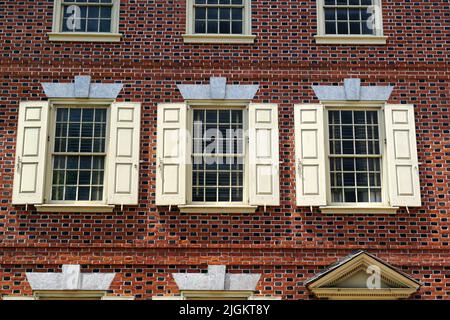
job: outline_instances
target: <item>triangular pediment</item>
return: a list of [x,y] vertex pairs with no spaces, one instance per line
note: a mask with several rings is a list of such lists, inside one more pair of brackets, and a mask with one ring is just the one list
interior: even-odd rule
[[394,299],[407,298],[414,293],[420,288],[420,283],[414,279],[383,261],[375,256],[363,251],[359,251],[340,260],[306,282],[306,286],[319,298],[338,299]]

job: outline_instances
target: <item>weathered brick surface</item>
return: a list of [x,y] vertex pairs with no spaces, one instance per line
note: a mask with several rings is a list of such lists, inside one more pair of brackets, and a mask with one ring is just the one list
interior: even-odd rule
[[[316,46],[313,39],[316,30],[315,1],[253,1],[253,32],[257,37],[255,45],[198,45],[184,44],[181,37],[185,29],[185,0],[148,0],[122,1],[120,31],[125,35],[120,43],[49,43],[46,33],[52,30],[53,1],[0,1],[0,228],[0,294],[32,294],[24,275],[26,271],[60,271],[62,263],[80,263],[84,272],[118,272],[112,287],[113,294],[132,294],[145,299],[157,294],[177,293],[177,288],[171,276],[172,272],[205,270],[207,264],[226,264],[231,272],[256,272],[264,274],[257,288],[264,294],[281,295],[292,300],[311,298],[302,282],[354,249],[366,249],[405,271],[424,284],[415,299],[448,299],[450,295],[449,207],[450,199],[450,148],[449,109],[450,75],[449,71],[450,9],[448,1],[383,1],[384,31],[389,38],[387,46]],[[139,101],[143,103],[141,143],[140,205],[108,214],[86,213],[38,213],[31,208],[11,206],[12,185],[19,101],[44,99],[40,81],[70,82],[79,74],[90,74],[94,81],[125,83],[120,100]],[[256,83],[261,85],[256,101],[279,103],[281,178],[281,206],[250,214],[181,214],[175,208],[168,213],[168,207],[158,208],[154,205],[155,186],[156,104],[160,102],[175,102],[183,100],[176,88],[176,83],[206,83],[210,76],[224,76],[234,83]],[[307,208],[296,208],[295,200],[293,104],[317,102],[311,84],[340,84],[346,77],[360,77],[365,85],[395,85],[390,103],[410,103],[415,105],[423,207],[407,211],[403,209],[395,216],[366,215],[344,216],[327,216]]]

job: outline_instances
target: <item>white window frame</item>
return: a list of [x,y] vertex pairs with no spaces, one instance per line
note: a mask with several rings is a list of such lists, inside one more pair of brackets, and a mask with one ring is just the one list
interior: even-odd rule
[[187,187],[186,193],[188,206],[202,207],[205,208],[209,207],[214,208],[221,207],[223,208],[237,206],[249,206],[249,157],[248,120],[248,105],[232,104],[231,105],[205,102],[206,103],[195,103],[191,105],[188,105],[188,127],[190,139],[187,144],[187,151],[189,154],[189,159],[192,160],[193,124],[193,110],[198,109],[225,110],[243,110],[243,129],[244,155],[243,159],[244,163],[243,186],[243,202],[196,202],[192,201],[192,190],[193,186],[192,179],[192,163],[188,166],[186,179]]
[[62,7],[63,0],[54,0],[53,23],[52,28],[52,32],[48,34],[50,41],[72,41],[95,42],[116,42],[120,41],[122,34],[119,33],[120,0],[112,0],[111,23],[111,28],[110,32],[63,32],[62,29],[63,16]]
[[376,35],[340,35],[342,34],[329,35],[325,33],[325,19],[324,0],[316,0],[317,8],[317,35],[315,35],[316,44],[350,45],[385,45],[387,38],[383,32],[383,20],[382,5],[381,0],[374,0],[374,6],[379,8],[375,10],[376,17],[375,17],[377,26],[380,26],[376,30]]
[[[50,102],[48,134],[47,162],[45,170],[44,204],[35,206],[38,211],[53,212],[112,212],[115,205],[107,205],[108,175],[110,131],[111,121],[111,101],[107,100],[90,101],[68,100],[56,100]],[[52,181],[53,173],[53,153],[55,140],[56,110],[59,107],[89,108],[102,107],[107,108],[107,123],[106,130],[105,153],[103,197],[101,201],[55,201],[51,200]]]
[[[73,205],[99,205],[106,204],[108,180],[108,160],[110,136],[110,105],[103,103],[68,103],[66,104],[56,103],[51,105],[50,112],[49,135],[47,161],[47,180],[44,199],[46,203],[50,204]],[[51,200],[53,169],[53,162],[55,138],[56,119],[57,109],[62,107],[65,108],[102,108],[106,109],[106,122],[107,120],[105,138],[105,153],[103,191],[102,200],[96,201],[69,201],[63,200],[61,201]],[[78,152],[79,156],[84,153]]]
[[[379,213],[381,211],[388,213],[396,213],[398,208],[389,206],[388,178],[387,174],[388,170],[386,152],[386,139],[383,104],[372,103],[368,102],[360,103],[337,102],[333,103],[324,104],[324,112],[323,116],[325,147],[325,152],[326,188],[327,206],[320,208],[322,213],[352,213],[353,210],[360,211],[360,213]],[[345,202],[331,202],[330,159],[329,132],[329,123],[328,112],[331,110],[361,110],[366,111],[370,110],[378,112],[379,133],[381,160],[381,189],[382,202],[357,202],[353,203]]]
[[195,18],[194,15],[194,0],[186,0],[186,34],[183,35],[184,43],[226,43],[249,44],[254,43],[256,36],[252,34],[252,25],[251,0],[244,0],[243,30],[242,34],[195,34],[194,23]]

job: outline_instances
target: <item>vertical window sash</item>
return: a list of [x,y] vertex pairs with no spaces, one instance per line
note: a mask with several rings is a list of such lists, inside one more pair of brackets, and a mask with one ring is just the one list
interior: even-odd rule
[[[328,131],[328,171],[330,202],[333,204],[341,204],[381,203],[384,201],[383,174],[383,168],[382,133],[380,121],[381,117],[379,111],[376,111],[377,119],[377,124],[368,123],[367,118],[367,112],[371,110],[355,109],[350,110],[338,109],[327,109],[328,119],[327,123]],[[339,170],[332,170],[332,159],[354,159],[353,166],[353,170],[345,170],[342,162]],[[355,136],[355,128],[359,125],[365,127],[366,137],[363,139],[357,139]],[[365,112],[365,123],[354,124],[354,112],[361,112]],[[342,111],[352,111],[352,124],[347,124],[342,122]],[[358,170],[356,166],[356,159],[368,159],[366,171]],[[358,172],[367,173],[367,186],[358,185]],[[342,129],[343,126],[352,126],[352,138],[343,138]],[[344,153],[343,146],[344,141],[353,141],[353,153]],[[355,201],[345,201],[345,189],[354,189]],[[378,127],[378,134],[377,138],[368,138],[367,133],[368,127]],[[357,153],[356,146],[356,141],[366,141],[366,147],[365,153]],[[367,189],[367,197],[368,201],[358,201],[358,193],[359,189]],[[379,151],[370,153],[368,147],[368,142],[378,142]],[[332,142],[340,142],[340,153],[332,153],[330,146]],[[341,189],[341,201],[333,201],[333,189]],[[378,170],[374,167],[372,171],[370,168],[369,159],[379,159]],[[345,185],[345,174],[353,174],[353,185]],[[330,120],[330,112],[335,112],[339,112],[339,120],[337,123]],[[338,138],[331,134],[330,127],[340,127],[340,133]],[[332,179],[334,173],[336,179],[338,174],[342,180],[336,185],[332,185]],[[372,192],[376,192],[379,188],[379,196],[373,195],[376,201],[372,201]],[[374,185],[370,182],[373,174]]]
[[[208,203],[206,204],[223,203],[243,203],[245,195],[246,179],[245,180],[246,170],[245,162],[246,158],[246,140],[244,136],[245,124],[245,117],[243,109],[219,109],[221,108],[207,109],[197,108],[192,111],[204,111],[211,110],[216,112],[225,111],[230,112],[230,118],[228,122],[220,122],[219,113],[217,113],[217,119],[215,123],[210,123],[206,121],[202,121],[202,131],[200,137],[196,137],[194,126],[195,120],[194,118],[191,125],[193,130],[193,138],[192,162],[193,164],[191,176],[191,203],[195,204]],[[223,125],[232,128],[237,125],[242,131],[242,136],[237,138],[237,141],[241,140],[241,152],[234,151],[234,141],[237,137],[233,136],[233,153],[227,151],[226,149],[219,153],[211,153],[203,152],[206,146],[218,141],[216,135],[210,143],[206,143],[204,134],[208,125],[214,126],[218,129]],[[207,170],[205,162],[205,158],[215,158],[220,159],[221,163],[213,162],[217,164],[215,170]],[[208,185],[206,179],[207,172],[215,172],[216,176],[216,183],[213,185]],[[206,189],[216,189],[216,194],[215,201],[208,201],[206,198]],[[219,180],[220,174],[229,173],[229,185],[221,185]],[[220,200],[220,193],[221,189],[228,189],[228,200]],[[235,110],[240,112],[240,122],[234,122],[232,112]],[[203,189],[202,201],[194,196],[196,189]],[[196,139],[202,141],[201,152],[197,151],[194,141]],[[195,158],[202,158],[201,169],[196,169]],[[203,174],[203,184],[195,183],[194,178],[195,173],[197,178]],[[240,159],[237,164],[242,164],[242,170],[238,168],[233,169],[234,159]],[[220,164],[229,164],[229,169],[221,169]],[[233,186],[232,177],[237,177],[238,184]],[[229,158],[234,158],[231,163],[227,162]],[[234,197],[239,200],[233,200]]]
[[[89,106],[85,107],[81,106],[77,107],[67,106],[56,106],[54,110],[53,121],[54,125],[51,129],[50,162],[51,178],[49,182],[48,198],[51,203],[65,203],[76,202],[80,203],[84,202],[95,203],[105,203],[106,160],[107,156],[106,151],[102,152],[81,152],[82,134],[82,117],[80,114],[80,121],[76,122],[80,124],[79,136],[73,138],[78,138],[78,151],[67,151],[69,136],[69,123],[71,123],[69,118],[65,122],[67,127],[66,130],[66,143],[65,151],[55,151],[56,142],[57,136],[56,132],[57,116],[58,109],[84,109],[105,110],[105,117],[104,122],[106,125],[104,135],[104,147],[105,151],[108,143],[107,138],[108,122],[108,111],[107,107],[99,107]],[[81,184],[79,182],[80,172],[85,170],[80,169],[81,157],[92,157],[90,172],[90,181],[89,185]],[[65,200],[66,196],[66,183],[67,171],[77,171],[77,184],[69,186],[75,186],[75,200]],[[58,156],[66,157],[64,167],[60,170],[64,172],[64,185],[55,184],[53,183],[55,172],[60,168],[55,168],[55,158]],[[92,200],[93,175],[94,171],[103,171],[103,180],[94,186],[96,187],[102,187],[101,200]],[[89,186],[89,200],[78,200],[80,186]],[[67,166],[68,157],[78,157],[78,162],[77,169],[70,170]],[[53,187],[63,187],[63,199],[61,200],[53,198]],[[103,170],[95,170],[94,165],[94,157],[103,157]],[[94,132],[92,132],[92,143],[93,145],[96,137]],[[95,124],[97,124],[94,117],[92,122],[93,126],[92,130],[95,130]],[[92,145],[92,151],[95,146]],[[102,123],[102,121],[97,123]]]
[[[192,32],[196,34],[246,34],[246,5],[245,0],[242,1],[242,4],[197,4],[195,0],[190,0],[193,2],[192,7]],[[217,21],[217,32],[209,32],[208,28],[208,21]],[[197,9],[202,9],[200,8],[205,8],[205,15],[204,19],[196,19],[196,13]],[[230,9],[229,16],[228,20],[220,17],[220,9]],[[218,9],[217,15],[217,19],[209,19],[208,15],[209,9]],[[205,24],[205,32],[199,32],[196,27],[197,21],[203,21]],[[229,32],[221,32],[220,22],[229,22]],[[241,9],[241,19],[233,19],[233,9]],[[233,22],[240,22],[241,32],[233,33]]]

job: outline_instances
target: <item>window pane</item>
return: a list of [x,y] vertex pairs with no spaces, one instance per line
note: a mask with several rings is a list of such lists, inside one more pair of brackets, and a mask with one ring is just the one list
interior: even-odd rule
[[[96,151],[104,152],[105,148],[106,134],[106,108],[57,108],[56,115],[54,158],[53,161],[52,192],[52,200],[67,201],[85,201],[96,200],[102,200],[104,173],[104,155],[95,156],[91,155],[83,155],[83,153]],[[80,155],[71,155],[57,154],[60,152],[75,152]]]
[[[68,4],[62,6],[63,13],[63,17],[61,29],[64,32],[110,32],[111,21],[112,17],[112,4],[111,0],[103,0],[99,1],[70,1],[72,2],[76,2],[76,4]],[[97,5],[87,5],[87,3],[94,3]]]
[[373,23],[368,23],[375,20],[371,18],[373,12],[371,0],[365,0],[361,1],[357,0],[326,0],[324,3],[325,33],[328,34],[341,34],[345,35],[352,34],[358,35],[359,34],[374,34],[374,30]]
[[[227,34],[243,34],[244,5],[242,0],[212,0],[206,1],[195,1],[194,6],[194,33]],[[207,7],[203,6],[207,3]]]
[[110,20],[102,19],[100,21],[100,27],[99,31],[102,32],[110,32],[111,30],[111,22]]
[[[96,157],[95,162],[93,156],[54,156],[54,166],[52,182],[53,186],[52,191],[52,200],[91,200],[87,197],[91,194],[95,194],[95,199],[92,200],[102,200],[101,192],[99,193],[98,188],[103,186],[104,174],[103,168],[104,166],[104,157]],[[91,169],[91,164],[96,162],[97,169]],[[67,164],[66,169],[63,163]],[[93,186],[97,188],[95,190]]]
[[[330,172],[331,198],[332,202],[381,202],[381,155],[379,138],[378,133],[378,113],[375,111],[328,111],[329,124],[330,148]],[[369,154],[376,157],[363,157]],[[339,151],[342,144],[342,153]]]
[[[213,202],[220,201],[226,202],[233,201],[242,201],[242,190],[237,190],[243,187],[243,135],[242,110],[226,110],[194,109],[193,114],[194,124],[193,135],[194,139],[193,144],[193,151],[195,155],[193,158],[192,183],[192,201],[208,202],[209,201]],[[215,156],[205,156],[211,154]],[[236,189],[233,194],[232,189]]]
[[243,32],[243,28],[242,21],[233,21],[232,24],[232,34],[242,34]]

